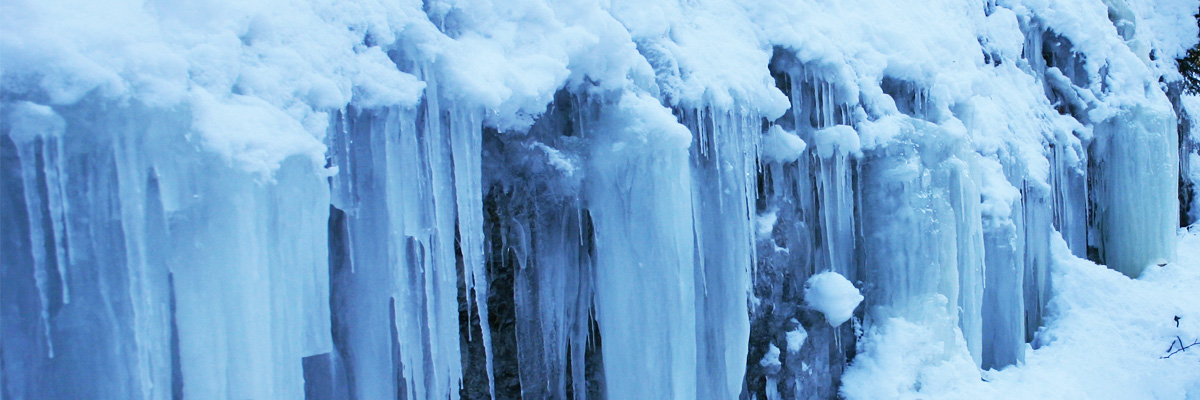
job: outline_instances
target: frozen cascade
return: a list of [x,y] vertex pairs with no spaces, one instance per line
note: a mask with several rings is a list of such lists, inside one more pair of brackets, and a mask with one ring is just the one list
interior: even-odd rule
[[[1143,193],[1169,193],[1175,191],[1178,183],[1178,162],[1176,157],[1161,154],[1178,154],[1178,138],[1173,132],[1173,118],[1158,111],[1141,107],[1136,107],[1099,124],[1096,129],[1097,139],[1093,145],[1094,173],[1092,187],[1096,210],[1095,229],[1102,233],[1094,244],[1098,249],[1100,259],[1107,265],[1132,277],[1138,276],[1145,267],[1152,264],[1163,264],[1174,260],[1174,226],[1178,220],[1179,203],[1176,198],[1154,197],[1148,199]],[[1122,138],[1119,145],[1112,141],[1117,134]]]
[[[330,341],[325,236],[321,221],[328,205],[328,193],[311,163],[300,158],[286,162],[269,183],[254,175],[225,167],[221,161],[193,148],[176,132],[188,123],[188,115],[148,113],[143,107],[109,111],[89,101],[42,116],[67,122],[38,124],[47,131],[6,135],[5,156],[16,155],[15,144],[46,143],[37,160],[65,159],[54,175],[38,173],[41,187],[65,179],[65,187],[90,187],[96,190],[66,190],[60,203],[7,203],[25,190],[5,178],[6,210],[52,205],[57,218],[42,217],[41,229],[18,226],[8,232],[42,235],[63,247],[45,247],[53,264],[38,265],[49,278],[36,284],[48,296],[33,296],[35,270],[26,246],[6,249],[5,253],[22,258],[6,259],[5,304],[35,306],[41,297],[49,300],[50,321],[31,321],[13,314],[5,318],[5,369],[23,373],[6,375],[6,393],[14,398],[164,398],[174,394],[193,397],[234,396],[244,397],[303,396],[303,372],[296,360],[306,355],[328,351]],[[56,385],[84,371],[97,371],[95,385]],[[62,221],[62,228],[49,229],[50,221]],[[34,110],[6,108],[5,112],[26,113]],[[65,301],[65,288],[70,286],[70,302]]]
[[[2,17],[0,113],[0,398],[613,399],[802,399],[891,397],[890,381],[875,381],[896,339],[916,335],[926,342],[915,367],[961,364],[964,380],[1021,363],[1047,340],[1039,329],[1052,320],[1051,243],[1061,237],[1070,251],[1136,278],[1147,266],[1173,261],[1176,227],[1196,221],[1198,100],[1182,92],[1169,62],[1178,51],[1157,3],[1081,0],[826,4],[722,1],[656,4],[652,19],[636,4],[441,1],[383,5],[352,2],[276,5],[288,14],[248,9],[182,11],[137,4],[114,11],[113,19],[48,33],[10,15],[38,22],[67,11],[20,3]],[[829,324],[820,304],[806,302],[804,282],[836,272],[864,298],[842,324]],[[127,36],[105,36],[86,27],[134,26]],[[17,30],[45,46],[27,47]]]
[[698,248],[696,254],[698,291],[696,306],[699,317],[696,328],[698,337],[697,363],[700,399],[733,399],[740,393],[746,366],[750,325],[746,300],[750,290],[750,280],[754,257],[754,218],[756,187],[755,172],[759,154],[758,143],[763,117],[746,110],[720,111],[714,108],[704,108],[682,118],[694,136],[691,149],[693,231]]
[[[588,118],[582,123],[592,132],[613,132],[611,136],[593,147],[588,169],[593,180],[585,193],[595,228],[596,264],[596,312],[604,347],[606,395],[615,398],[646,398],[683,399],[697,397],[696,356],[697,288],[688,168],[688,147],[692,135],[671,118],[669,112],[651,98],[623,96],[611,112],[600,111],[594,118]],[[626,120],[638,121],[628,128],[622,127]],[[627,343],[627,348],[614,348],[613,343]]]
[[[585,198],[595,225],[597,318],[604,343],[606,394],[614,398],[734,398],[739,394],[744,373],[750,322],[743,302],[748,291],[752,256],[750,211],[754,190],[751,171],[755,166],[756,138],[761,123],[759,117],[710,109],[682,111],[682,119],[692,130],[684,129],[656,100],[626,96],[610,112],[601,107],[595,116],[584,113],[584,136],[607,132],[611,138],[596,141],[590,155],[589,176],[595,179]],[[657,332],[641,329],[656,324],[665,326]],[[611,343],[628,343],[633,348],[614,348]],[[622,126],[633,120],[633,130]]]
[[498,397],[557,398],[597,398],[602,393],[603,373],[598,371],[601,349],[593,309],[594,263],[595,251],[591,218],[579,198],[584,171],[580,151],[583,144],[582,116],[574,111],[579,101],[563,90],[527,135],[485,130],[485,147],[495,150],[485,153],[484,183],[488,193],[484,201],[490,278],[497,289],[488,301],[496,305],[490,314],[497,323],[493,336],[496,368],[495,383]]
[[331,129],[331,157],[340,172],[330,183],[338,199],[333,205],[345,213],[344,219],[330,221],[330,231],[339,233],[340,259],[333,262],[335,316],[339,359],[344,359],[350,394],[364,398],[405,396],[409,398],[457,398],[462,369],[459,335],[459,279],[469,282],[465,289],[483,322],[479,340],[490,346],[486,307],[486,285],[478,284],[484,267],[482,231],[481,157],[482,126],[478,114],[456,108],[442,109],[433,83],[419,111],[397,107],[375,110],[345,109]]
[[[856,148],[843,148],[835,140],[825,141],[826,150],[818,148],[818,135],[836,133],[822,129],[850,123],[852,91],[836,86],[778,49],[772,65],[777,85],[790,95],[792,109],[778,121],[786,129],[797,133],[807,146],[796,161],[769,161],[762,164],[760,175],[761,186],[758,202],[758,212],[775,214],[776,221],[770,233],[759,238],[755,293],[762,303],[754,311],[756,330],[752,335],[752,342],[779,340],[789,331],[799,328],[809,331],[809,338],[799,353],[784,355],[782,369],[766,376],[766,381],[755,382],[753,376],[767,372],[752,369],[747,379],[750,390],[778,390],[785,398],[803,394],[819,398],[835,395],[824,382],[835,381],[845,366],[846,351],[853,348],[853,329],[850,324],[830,328],[818,311],[803,309],[803,283],[811,276],[826,270],[837,272],[853,281],[859,276],[856,260],[857,255],[856,204],[852,171]],[[764,344],[751,350],[751,360],[769,348]],[[772,387],[758,389],[764,384]]]
[[[862,274],[868,288],[866,303],[874,310],[873,317],[879,319],[899,317],[936,327],[935,333],[948,345],[955,342],[959,307],[964,311],[960,322],[971,328],[962,331],[978,334],[978,293],[965,292],[959,281],[979,282],[982,262],[974,256],[982,244],[982,236],[978,234],[978,208],[963,206],[978,203],[978,194],[969,188],[971,183],[961,141],[938,141],[951,134],[923,121],[915,120],[903,132],[904,141],[867,154],[861,170],[863,185],[882,189],[861,193],[863,225],[875,227],[873,232],[864,235],[864,257]],[[976,346],[977,337],[967,337],[969,346]],[[973,194],[976,200],[961,200]]]
[[1025,337],[1025,304],[1023,295],[1025,252],[1024,210],[1020,191],[1006,180],[1002,165],[996,160],[984,159],[976,169],[981,177],[981,186],[994,188],[993,192],[986,193],[982,199],[989,211],[983,214],[985,280],[987,284],[983,289],[982,308],[982,347],[979,354],[982,368],[1000,368],[1023,361]]

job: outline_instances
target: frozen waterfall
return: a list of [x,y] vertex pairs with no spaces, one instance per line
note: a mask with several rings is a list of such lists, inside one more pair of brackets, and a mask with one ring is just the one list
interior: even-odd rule
[[1019,365],[1046,340],[1039,330],[1054,318],[1055,268],[1083,257],[1137,279],[1147,267],[1175,261],[1177,229],[1199,219],[1194,186],[1200,179],[1200,100],[1182,91],[1173,60],[1197,41],[1195,0],[755,1],[303,1],[81,4],[12,0],[0,9],[0,399],[816,399],[900,396],[875,374],[898,338],[917,335],[930,343],[909,367],[958,364],[967,380],[980,381],[981,372]]

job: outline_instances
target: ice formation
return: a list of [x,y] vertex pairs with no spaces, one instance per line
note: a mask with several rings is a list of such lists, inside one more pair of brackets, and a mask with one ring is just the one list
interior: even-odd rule
[[[885,372],[961,364],[955,377],[978,383],[981,372],[1020,364],[1045,341],[1038,330],[1052,320],[1053,269],[1090,259],[1131,277],[1175,260],[1176,228],[1200,219],[1200,127],[1200,100],[1182,92],[1173,61],[1197,40],[1193,0],[776,1],[549,1],[537,0],[97,2],[11,0],[0,9],[0,399],[382,399],[387,398],[760,399],[900,396],[917,377]],[[890,348],[921,348],[919,356],[889,359]]]

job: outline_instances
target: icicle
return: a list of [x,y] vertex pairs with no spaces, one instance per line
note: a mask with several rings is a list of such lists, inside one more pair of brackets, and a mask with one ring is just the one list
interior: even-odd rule
[[432,236],[427,249],[431,254],[421,266],[425,271],[425,293],[427,300],[426,311],[430,317],[429,335],[431,342],[428,350],[434,361],[434,369],[429,377],[433,383],[433,396],[458,399],[457,385],[461,377],[461,364],[459,356],[456,260],[454,254],[456,217],[455,212],[452,164],[443,111],[435,89],[427,93],[426,129],[421,137],[425,166],[430,172],[429,186],[432,217],[431,225],[426,228]]
[[971,162],[953,160],[954,165],[949,181],[950,198],[955,216],[956,238],[959,294],[958,305],[959,325],[966,341],[969,352],[977,366],[981,365],[983,350],[983,324],[982,305],[985,289],[984,238],[980,205],[981,197],[977,182],[971,173],[970,164],[980,162],[974,158],[978,155],[970,152]]
[[54,346],[51,331],[50,315],[49,311],[50,303],[45,249],[46,249],[44,226],[43,204],[40,187],[43,181],[38,178],[43,159],[39,155],[36,144],[45,141],[45,137],[34,136],[28,137],[17,136],[13,138],[18,148],[18,153],[30,233],[30,252],[33,262],[33,272],[37,288],[40,307],[39,315],[44,338],[47,348],[47,357],[54,358]]
[[[38,320],[46,348],[46,357],[55,358],[55,350],[50,311],[51,305],[49,267],[47,257],[51,255],[46,245],[54,246],[53,254],[59,256],[54,260],[61,278],[64,264],[68,262],[61,254],[59,243],[62,238],[58,215],[59,209],[58,204],[60,187],[57,156],[46,151],[52,147],[48,142],[59,142],[65,128],[65,120],[49,107],[27,102],[5,104],[9,110],[4,117],[11,126],[8,133],[17,151],[18,165],[29,230],[29,253],[33,262],[32,271],[38,298],[39,311]],[[46,224],[50,224],[51,242],[46,243]],[[59,286],[66,287],[59,281]]]
[[[593,144],[588,176],[590,180],[586,195],[595,226],[597,319],[604,342],[603,353],[607,396],[614,398],[693,399],[697,392],[697,373],[693,367],[697,361],[695,272],[690,190],[688,175],[687,129],[680,127],[654,99],[627,93],[611,111],[602,111],[593,130],[597,143]],[[638,146],[622,146],[617,144],[635,140]]]
[[68,271],[67,266],[73,263],[66,251],[67,242],[65,220],[71,209],[66,201],[66,181],[63,139],[55,138],[51,140],[42,140],[42,151],[45,167],[47,194],[46,204],[48,208],[54,240],[55,258],[58,272],[61,301],[65,304],[70,304],[70,286],[68,282]]
[[481,162],[482,152],[482,123],[476,113],[460,110],[453,110],[448,133],[453,155],[454,179],[458,218],[458,229],[465,273],[467,296],[475,292],[475,301],[481,328],[490,395],[495,398],[491,329],[489,325],[487,302],[488,295],[487,290],[488,284],[483,255],[483,207]]
[[[994,213],[982,215],[985,265],[982,307],[982,323],[983,345],[981,356],[981,369],[998,369],[1021,362],[1025,352],[1025,299],[1022,294],[1026,271],[1025,220],[1025,210],[1021,193],[1008,179],[1019,179],[1016,172],[1005,173],[1005,166],[993,159],[980,159],[973,167],[983,186],[990,188],[983,201],[991,206]],[[1011,169],[1013,161],[1007,160],[1007,168]]]

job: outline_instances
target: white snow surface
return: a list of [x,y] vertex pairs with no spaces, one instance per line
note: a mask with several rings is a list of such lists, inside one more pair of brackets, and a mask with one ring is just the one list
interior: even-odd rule
[[1051,271],[1055,293],[1050,303],[1051,321],[1038,333],[1039,349],[1026,348],[1025,363],[1000,370],[977,371],[961,343],[947,344],[932,340],[927,328],[898,318],[876,325],[867,332],[867,343],[844,376],[841,393],[850,399],[1196,399],[1200,394],[1200,345],[1167,357],[1170,349],[1179,349],[1177,338],[1187,345],[1200,340],[1200,242],[1200,231],[1179,232],[1179,261],[1161,266],[1151,266],[1138,280],[1071,255],[1064,242],[1056,236],[1053,246],[1054,262]]
[[827,271],[812,276],[805,283],[804,299],[809,307],[824,314],[827,322],[835,327],[844,323],[852,317],[856,307],[865,299],[854,285],[842,275],[832,271]]

